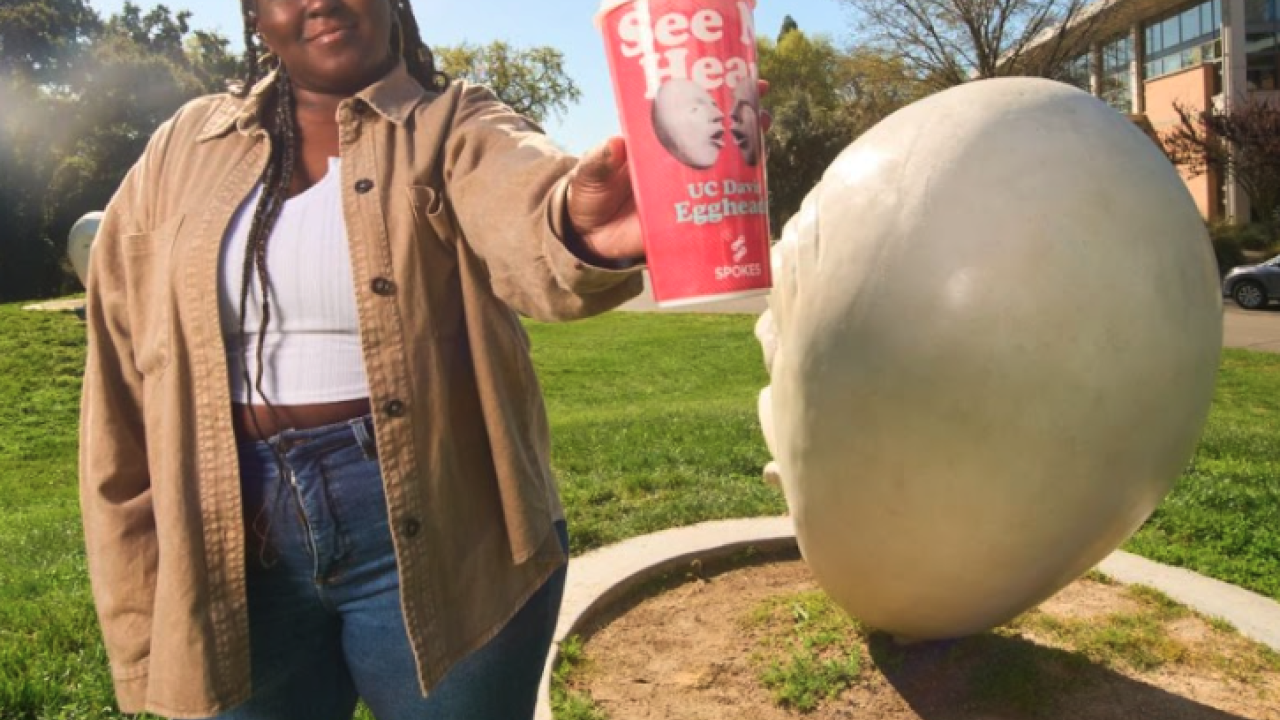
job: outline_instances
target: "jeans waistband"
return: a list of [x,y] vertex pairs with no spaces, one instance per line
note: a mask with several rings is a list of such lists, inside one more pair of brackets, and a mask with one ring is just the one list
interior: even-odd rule
[[303,430],[286,429],[268,439],[242,441],[239,446],[242,453],[246,451],[270,454],[277,452],[287,456],[295,452],[313,452],[350,442],[357,444],[369,458],[376,457],[376,443],[372,414],[367,414],[360,417]]

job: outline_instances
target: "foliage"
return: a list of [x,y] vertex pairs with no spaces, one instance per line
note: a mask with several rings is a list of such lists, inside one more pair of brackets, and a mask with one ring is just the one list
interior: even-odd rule
[[1280,251],[1275,238],[1272,234],[1272,229],[1261,223],[1249,224],[1223,223],[1210,223],[1209,231],[1220,273],[1224,274],[1234,267],[1266,259]]
[[859,624],[838,607],[826,593],[815,591],[773,598],[754,609],[748,620],[748,624],[765,627],[760,642],[763,650],[756,656],[761,667],[759,675],[761,683],[772,692],[775,703],[802,713],[811,712],[824,702],[836,698],[839,694],[859,681],[863,672],[863,646],[866,636]]
[[1093,4],[1092,0],[840,0],[858,17],[867,39],[893,57],[899,57],[935,90],[958,85],[970,80],[1019,75],[1031,75],[1062,79],[1070,70],[1072,62],[1089,51],[1090,29],[1103,13],[1085,9]]
[[1225,112],[1195,109],[1180,102],[1173,104],[1180,120],[1178,126],[1161,136],[1170,159],[1196,176],[1212,170],[1238,183],[1248,197],[1259,218],[1271,228],[1270,232],[1273,239],[1280,225],[1280,101],[1255,97],[1247,100]]
[[5,75],[20,74],[28,80],[40,83],[54,81],[74,63],[76,47],[91,36],[99,28],[99,18],[84,0],[7,0],[0,4],[0,67]]
[[559,660],[552,674],[550,693],[553,714],[557,720],[606,720],[605,714],[587,693],[572,688],[573,680],[581,680],[590,663],[586,656],[584,644],[580,636],[575,635],[566,638],[559,646]]
[[1208,227],[1220,278],[1233,268],[1246,263],[1241,236],[1237,226],[1222,224],[1213,224]]
[[1049,615],[1033,610],[1016,621],[1020,629],[1033,630],[1072,648],[1090,661],[1117,669],[1131,668],[1140,672],[1149,672],[1185,662],[1190,654],[1186,645],[1170,635],[1167,628],[1169,622],[1191,616],[1191,612],[1185,608],[1170,602],[1161,602],[1156,598],[1163,598],[1153,590],[1126,588],[1125,594],[1141,602],[1140,610],[1116,613],[1102,619],[1083,620]]
[[798,24],[791,15],[788,14],[784,17],[777,39],[780,43],[784,37],[791,32],[799,30]]
[[14,288],[49,287],[58,284],[61,275],[51,244],[40,235],[44,192],[39,180],[49,175],[50,163],[46,131],[59,116],[40,91],[43,86],[57,91],[62,78],[76,68],[82,43],[100,28],[99,18],[83,0],[20,0],[0,3],[0,107],[5,111],[0,117],[0,299],[22,297],[33,293],[13,292]]
[[[188,12],[173,13],[161,4],[148,12],[127,2],[120,13],[103,22],[85,6],[67,0],[34,0],[0,9],[0,36],[5,64],[0,70],[0,97],[8,113],[0,122],[0,255],[0,299],[32,298],[65,292],[75,284],[62,262],[69,227],[87,211],[102,209],[156,127],[189,98],[223,89],[235,70],[236,57],[228,51],[228,41],[216,34],[190,30]],[[9,36],[21,34],[40,22],[57,42],[10,45]]]
[[1181,566],[1280,600],[1280,447],[1274,440],[1280,433],[1280,359],[1278,355],[1225,349],[1210,417],[1193,462],[1176,483],[1174,489],[1139,532],[1125,546],[1127,550],[1164,563]]
[[457,46],[437,48],[436,55],[442,71],[451,77],[489,86],[500,99],[518,112],[538,123],[562,114],[582,96],[576,83],[565,73],[563,52],[552,47],[516,48],[502,40],[482,46],[466,43]]
[[762,37],[757,43],[761,77],[768,79],[772,88],[766,101],[773,116],[773,125],[767,137],[770,199],[770,220],[775,234],[780,234],[786,221],[798,210],[802,201],[821,178],[827,167],[853,140],[889,114],[923,95],[924,88],[900,61],[868,48],[838,49],[827,37],[812,37],[797,28],[782,34],[778,43]]
[[[1048,639],[1055,646],[1069,648],[1087,662],[1118,671],[1157,672],[1174,666],[1195,667],[1215,674],[1221,673],[1238,682],[1251,685],[1264,673],[1280,671],[1280,658],[1267,646],[1247,640],[1228,622],[1197,613],[1181,605],[1160,591],[1148,586],[1137,584],[1118,588],[1121,595],[1131,606],[1099,617],[1077,617],[1050,615],[1038,609],[1027,612],[1008,625],[1006,630]],[[1190,618],[1204,622],[1211,637],[1194,640],[1170,630]]]

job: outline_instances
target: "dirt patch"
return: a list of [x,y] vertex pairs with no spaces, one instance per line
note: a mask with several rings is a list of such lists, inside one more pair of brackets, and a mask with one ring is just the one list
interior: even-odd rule
[[1138,608],[1138,602],[1121,592],[1101,592],[1097,581],[1083,580],[1072,584],[1042,604],[1039,609],[1050,615],[1077,620],[1087,620],[1105,617],[1113,614],[1135,612]]
[[[1049,718],[1056,720],[1280,720],[1280,659],[1222,626],[1123,586],[1096,579],[1079,581],[1032,612],[993,633],[961,641],[900,648],[882,634],[865,632],[840,615],[843,630],[835,631],[828,620],[795,643],[787,639],[792,623],[813,622],[805,598],[824,598],[804,563],[788,559],[729,570],[711,578],[695,578],[635,602],[585,642],[586,664],[570,674],[568,689],[591,699],[608,720],[793,720],[1009,720]],[[833,659],[829,650],[815,651],[810,659],[852,673],[852,679],[805,714],[780,702],[778,686],[766,687],[764,674],[785,664],[785,655],[821,646],[841,633],[829,647],[843,647],[850,655]]]

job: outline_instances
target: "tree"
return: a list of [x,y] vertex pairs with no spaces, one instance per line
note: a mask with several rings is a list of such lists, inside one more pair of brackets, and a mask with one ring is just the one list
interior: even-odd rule
[[77,65],[87,41],[100,27],[99,18],[84,0],[3,0],[0,4],[0,126],[0,299],[29,296],[34,288],[56,285],[61,274],[52,245],[42,236],[43,185],[51,167],[50,142],[44,130],[58,120],[48,97],[60,90],[63,77]]
[[89,59],[75,84],[79,91],[66,105],[67,116],[75,118],[64,141],[62,155],[50,175],[44,213],[45,229],[61,256],[70,227],[85,212],[104,207],[156,128],[187,100],[201,95],[223,91],[235,74],[236,59],[227,52],[228,41],[213,33],[191,32],[188,11],[173,13],[162,4],[143,14],[139,7],[126,2],[120,14],[111,18],[93,45]]
[[518,112],[538,123],[544,123],[548,118],[561,115],[582,96],[579,86],[564,72],[564,55],[555,48],[544,46],[520,49],[500,40],[484,46],[469,44],[437,48],[436,53],[442,71],[450,76],[489,86],[500,99]]
[[59,271],[54,250],[42,235],[43,181],[47,176],[48,161],[38,138],[38,129],[47,115],[43,106],[34,95],[34,89],[12,77],[0,79],[0,96],[6,111],[0,119],[0,301],[33,297],[43,288],[58,284]]
[[941,89],[977,79],[1016,75],[1032,75],[1061,79],[1071,63],[1089,51],[1089,30],[1104,13],[1091,8],[1092,0],[841,0],[860,17],[862,26],[868,29],[866,39],[893,56],[901,57],[911,70],[927,80],[934,89]]
[[77,47],[91,36],[99,28],[99,18],[84,0],[4,0],[0,5],[0,69],[5,75],[20,74],[40,83],[54,77],[74,60]]
[[778,36],[779,43],[788,33],[799,30],[798,24],[791,15],[788,14],[784,17]]
[[1273,239],[1280,228],[1280,101],[1252,98],[1222,114],[1212,110],[1199,111],[1176,101],[1174,106],[1179,118],[1178,126],[1160,136],[1164,147],[1173,162],[1197,176],[1212,170],[1238,183]]
[[[120,13],[102,24],[94,15],[90,34],[56,51],[55,60],[42,60],[25,50],[19,55],[8,55],[9,45],[4,46],[7,74],[0,74],[0,99],[6,112],[0,116],[0,274],[0,300],[46,296],[74,289],[74,279],[63,267],[67,230],[85,212],[102,209],[156,127],[189,98],[223,89],[234,71],[235,59],[228,51],[228,42],[216,34],[191,31],[188,13],[172,13],[162,5],[145,12],[128,2]],[[31,25],[33,16],[41,16],[48,27],[70,27],[83,21],[76,14],[80,6],[69,0],[23,2],[20,15],[0,13],[0,38],[8,38]]]
[[924,88],[901,61],[865,47],[842,51],[824,37],[812,38],[796,29],[776,43],[762,37],[758,49],[761,76],[769,80],[772,88],[766,102],[773,116],[773,125],[767,137],[771,225],[778,234],[839,153],[865,131],[891,113],[923,95]]

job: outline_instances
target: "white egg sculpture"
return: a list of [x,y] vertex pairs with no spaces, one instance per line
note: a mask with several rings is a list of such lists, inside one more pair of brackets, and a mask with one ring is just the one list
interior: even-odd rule
[[833,163],[775,249],[771,312],[758,325],[773,383],[761,396],[762,424],[775,459],[765,473],[783,485],[804,557],[824,589],[854,617],[907,641],[958,637],[989,630],[1046,599],[1111,553],[1148,518],[1192,456],[1209,411],[1221,348],[1222,312],[1215,262],[1204,224],[1180,177],[1157,147],[1124,117],[1089,95],[1054,81],[1021,78],[974,82],[927,98],[896,113],[862,136]]
[[103,212],[90,212],[80,218],[72,227],[69,233],[67,248],[67,255],[77,276],[83,285],[87,283],[88,270],[92,245],[103,216]]

